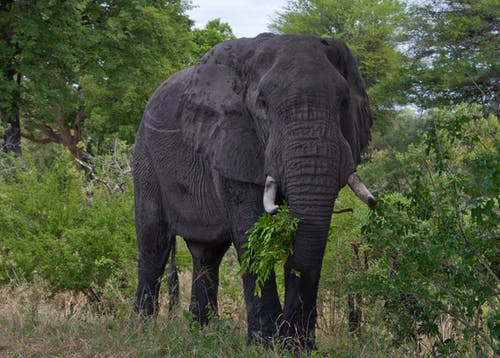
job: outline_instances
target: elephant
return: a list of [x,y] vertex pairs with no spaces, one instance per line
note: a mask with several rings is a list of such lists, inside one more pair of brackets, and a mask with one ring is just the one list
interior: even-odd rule
[[219,264],[232,243],[239,259],[245,250],[246,232],[265,211],[273,214],[286,199],[292,217],[301,218],[293,240],[293,252],[284,266],[284,292],[283,306],[277,291],[276,274],[272,274],[263,286],[260,297],[254,295],[255,275],[249,272],[242,273],[247,319],[248,342],[269,344],[279,337],[300,348],[311,349],[315,347],[316,302],[322,262],[335,201],[341,188],[347,185],[370,207],[377,202],[356,173],[362,151],[369,142],[372,119],[365,84],[354,57],[343,41],[307,35],[280,35],[265,33],[253,38],[244,38],[226,41],[215,46],[195,65],[174,74],[159,86],[148,102],[137,133],[133,161],[136,233],[139,256],[135,309],[146,316],[157,313],[160,282],[177,235],[183,237],[192,256],[193,274],[190,313],[203,325],[218,309]]

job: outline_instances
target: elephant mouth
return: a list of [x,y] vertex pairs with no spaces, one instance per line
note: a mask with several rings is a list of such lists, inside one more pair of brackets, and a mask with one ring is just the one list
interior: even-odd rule
[[[362,181],[356,172],[353,172],[348,178],[347,183],[352,191],[356,194],[357,197],[371,208],[373,208],[376,204],[376,199],[367,188]],[[264,192],[263,197],[263,203],[265,211],[270,214],[275,214],[279,208],[276,204],[276,198],[278,187],[276,180],[271,176],[267,176],[265,184]]]

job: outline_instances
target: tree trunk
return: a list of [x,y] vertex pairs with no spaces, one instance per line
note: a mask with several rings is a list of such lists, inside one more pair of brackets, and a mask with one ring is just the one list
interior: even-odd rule
[[57,126],[57,132],[51,127],[47,125],[40,129],[44,133],[45,137],[41,138],[35,137],[29,134],[21,133],[21,136],[33,142],[40,144],[56,143],[61,144],[67,148],[76,159],[81,159],[83,152],[78,146],[81,139],[81,121],[85,114],[83,111],[79,111],[76,116],[72,130],[68,125],[64,118],[60,113],[56,111],[55,115]]
[[[349,323],[349,333],[359,333],[360,331],[362,319],[362,310],[363,298],[359,292],[354,294],[348,294],[347,301],[349,309],[348,319]],[[369,267],[368,266],[368,255],[366,251],[363,254],[363,262],[361,259],[359,254],[360,242],[351,243],[355,255],[354,260],[357,265],[357,270],[367,272]]]
[[17,82],[15,89],[8,97],[8,104],[6,109],[1,113],[2,117],[2,121],[5,131],[3,137],[2,151],[7,153],[12,152],[17,154],[21,154],[21,140],[20,121],[19,110],[20,92],[19,94],[20,75],[16,74],[14,70],[9,70],[5,76],[5,79],[9,82]]
[[[4,62],[0,63],[0,71],[3,71],[3,80],[10,84],[7,86],[13,88],[10,93],[7,93],[6,103],[6,107],[4,111],[0,112],[0,118],[5,131],[3,137],[3,142],[1,150],[4,152],[12,152],[17,154],[21,154],[21,143],[20,122],[19,107],[20,95],[19,88],[21,77],[14,67],[14,56],[19,54],[20,50],[17,44],[12,42],[12,30],[9,21],[3,21],[0,28],[1,40],[7,47],[11,46],[15,46],[15,52],[13,57],[6,58]],[[0,2],[0,17],[9,12],[14,0],[6,0]]]

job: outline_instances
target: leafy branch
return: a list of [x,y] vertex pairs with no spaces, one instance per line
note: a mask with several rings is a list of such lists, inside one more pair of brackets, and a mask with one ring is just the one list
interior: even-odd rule
[[242,255],[240,275],[247,271],[256,275],[254,295],[258,296],[262,296],[262,287],[273,271],[275,266],[279,264],[285,264],[289,256],[293,254],[293,240],[294,234],[297,229],[300,219],[290,217],[288,204],[285,202],[274,216],[267,213],[262,214],[252,228],[247,231],[248,241],[243,246],[245,250]]

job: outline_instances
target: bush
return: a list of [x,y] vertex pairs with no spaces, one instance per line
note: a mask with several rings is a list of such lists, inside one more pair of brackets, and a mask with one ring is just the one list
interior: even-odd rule
[[[102,288],[110,281],[118,281],[123,286],[130,286],[131,275],[135,269],[135,236],[132,211],[133,191],[129,189],[120,194],[114,194],[98,181],[89,181],[85,172],[62,147],[50,146],[36,152],[27,147],[22,157],[16,158],[5,156],[0,159],[3,164],[0,176],[0,220],[2,227],[0,234],[0,283],[4,284],[15,278],[31,281],[38,275],[53,293],[64,290],[82,292],[95,299],[100,297]],[[130,178],[125,181],[131,189]]]
[[[476,352],[485,354],[489,345],[497,354],[499,350],[498,340],[500,329],[498,295],[500,264],[498,246],[499,231],[500,137],[499,122],[495,116],[483,117],[479,107],[459,106],[453,110],[434,110],[427,115],[420,142],[409,146],[407,152],[395,154],[402,184],[400,192],[386,192],[371,215],[370,222],[363,229],[366,242],[372,249],[371,269],[365,281],[365,294],[384,301],[386,320],[397,341],[417,340],[424,334],[433,339],[432,353],[437,354],[450,354],[465,350],[472,340]],[[455,331],[446,333],[439,326],[444,316],[452,322]],[[462,332],[463,340],[458,340],[458,332]]]

